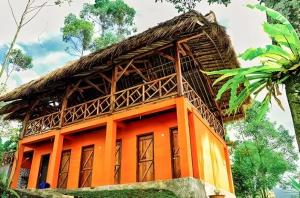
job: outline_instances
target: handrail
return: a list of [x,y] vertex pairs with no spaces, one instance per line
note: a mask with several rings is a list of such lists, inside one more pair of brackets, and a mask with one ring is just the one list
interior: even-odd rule
[[210,125],[215,131],[217,133],[223,138],[224,138],[225,134],[224,128],[222,124],[210,110],[200,97],[187,81],[183,78],[182,77],[183,82],[184,94],[191,103],[198,111],[201,115]]

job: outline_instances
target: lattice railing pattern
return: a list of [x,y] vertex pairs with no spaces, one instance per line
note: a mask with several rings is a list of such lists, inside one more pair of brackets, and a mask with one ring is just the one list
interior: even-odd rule
[[58,112],[57,112],[40,117],[32,120],[28,121],[28,124],[27,124],[24,136],[29,136],[39,134],[46,131],[54,128],[59,126],[60,122],[60,115],[61,115],[60,111]]
[[216,117],[210,110],[200,97],[194,90],[187,81],[183,78],[183,83],[184,95],[195,107],[199,112],[201,115],[210,125],[215,131],[217,133],[222,137],[224,137],[225,133],[223,126],[219,120]]
[[104,114],[110,111],[110,94],[106,96],[102,97],[83,103],[66,109],[64,113],[64,125],[65,125],[79,121],[91,118],[98,115]]
[[139,85],[117,92],[114,95],[114,109],[117,110],[147,102],[161,98],[168,97],[172,95],[176,95],[177,91],[176,73],[162,78]]

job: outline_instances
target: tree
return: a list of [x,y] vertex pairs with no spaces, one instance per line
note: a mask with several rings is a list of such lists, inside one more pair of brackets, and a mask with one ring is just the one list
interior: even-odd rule
[[[179,12],[185,12],[194,9],[197,4],[201,2],[201,0],[166,0],[164,1],[169,2],[173,4],[178,11]],[[209,4],[215,3],[227,5],[226,6],[230,3],[231,3],[231,0],[207,0]],[[155,2],[159,2],[157,1],[163,2],[163,0],[155,0]]]
[[71,42],[73,44],[69,47],[65,49],[69,54],[82,56],[84,52],[85,51],[89,49],[91,44],[93,33],[93,28],[94,28],[92,23],[84,20],[85,19],[78,18],[73,14],[69,14],[66,18],[65,16],[64,26],[61,31],[63,32],[63,41],[67,42]]
[[[265,22],[263,25],[263,29],[273,41],[273,44],[268,45],[263,48],[250,48],[240,55],[240,58],[247,61],[257,59],[260,63],[259,65],[246,68],[228,69],[209,72],[205,72],[209,75],[222,75],[213,83],[215,84],[221,81],[225,82],[219,90],[217,96],[218,101],[225,92],[230,91],[230,96],[228,113],[234,113],[239,110],[241,106],[252,93],[255,97],[263,91],[266,91],[258,119],[262,118],[272,100],[276,101],[279,106],[283,109],[283,107],[278,96],[282,94],[279,89],[279,85],[284,85],[292,116],[298,145],[300,152],[300,77],[300,40],[294,28],[286,18],[278,12],[259,4],[256,5],[249,5],[250,8],[255,8],[265,12],[272,22]],[[242,88],[242,91],[238,92],[238,88]]]
[[35,18],[44,7],[49,6],[56,5],[60,5],[65,2],[71,2],[71,0],[43,0],[39,1],[33,0],[27,0],[23,11],[19,20],[17,18],[12,5],[9,0],[7,0],[12,15],[16,26],[16,31],[10,44],[7,52],[5,56],[1,65],[0,74],[0,78],[4,72],[7,68],[9,63],[9,58],[11,57],[11,53],[14,52],[15,43],[16,43],[18,37],[21,30]]
[[233,149],[233,164],[232,169],[234,182],[236,193],[238,197],[258,197],[267,198],[268,191],[272,189],[280,183],[289,182],[289,179],[284,180],[284,174],[296,170],[297,153],[294,152],[293,141],[293,137],[289,135],[289,132],[281,126],[277,127],[276,123],[271,123],[267,117],[263,117],[261,121],[257,121],[256,117],[258,116],[260,109],[263,104],[256,102],[254,102],[253,106],[247,111],[245,120],[232,125],[231,127],[236,133],[237,141],[236,145]]
[[[89,51],[87,50],[95,51],[103,48],[114,43],[118,42],[135,31],[134,22],[135,10],[127,5],[123,0],[95,0],[95,4],[84,4],[84,5],[80,13],[79,17],[73,14],[68,15],[65,20],[64,26],[61,30],[63,33],[63,41],[70,43],[71,47],[66,49],[70,54],[75,55],[82,56],[84,51]],[[82,53],[70,53],[69,48],[76,52],[79,48]]]

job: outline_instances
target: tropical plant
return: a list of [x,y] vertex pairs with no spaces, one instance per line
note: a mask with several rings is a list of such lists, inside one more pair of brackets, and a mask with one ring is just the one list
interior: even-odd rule
[[300,182],[297,182],[295,178],[291,178],[291,184],[294,189],[300,192]]
[[[255,8],[266,13],[268,17],[272,19],[272,23],[266,21],[263,25],[263,29],[273,41],[273,43],[262,48],[251,48],[242,53],[239,57],[247,61],[256,59],[259,60],[260,64],[250,67],[244,68],[217,70],[219,71],[204,72],[209,75],[222,75],[214,81],[214,85],[222,81],[224,83],[218,92],[216,100],[217,98],[218,101],[225,92],[230,91],[229,109],[228,109],[227,113],[234,113],[239,110],[241,106],[252,93],[255,97],[260,94],[264,94],[262,105],[258,119],[262,118],[272,100],[276,101],[280,108],[284,109],[283,105],[278,97],[281,93],[279,89],[279,85],[285,85],[287,97],[290,107],[293,119],[297,142],[300,149],[300,74],[300,40],[294,28],[286,18],[278,12],[272,9],[266,7],[260,4],[255,5],[248,5],[249,8]],[[240,92],[237,90],[243,88]]]
[[269,190],[280,184],[285,185],[290,182],[286,173],[292,174],[296,170],[297,154],[294,150],[293,142],[293,138],[286,129],[281,126],[277,126],[275,122],[271,122],[265,115],[260,122],[256,118],[260,112],[262,104],[255,101],[251,108],[246,111],[245,120],[230,125],[229,128],[235,132],[236,145],[232,148],[232,170],[235,188],[237,197],[259,197],[266,198]]
[[9,183],[10,185],[9,179],[5,173],[1,173],[0,176],[0,194],[1,198],[6,198],[15,197],[20,198],[20,197],[16,191],[12,189],[9,188]]

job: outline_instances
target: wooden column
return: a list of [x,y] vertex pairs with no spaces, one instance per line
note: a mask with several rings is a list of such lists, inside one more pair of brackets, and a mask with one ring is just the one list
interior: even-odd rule
[[48,169],[47,177],[47,181],[50,185],[50,188],[55,188],[57,187],[57,183],[59,171],[60,162],[61,158],[61,152],[62,154],[64,136],[58,133],[56,133],[54,140],[53,147],[50,158]]
[[179,45],[177,42],[175,48],[175,52],[176,50],[175,59],[175,66],[177,81],[177,87],[178,95],[181,96],[183,95],[183,91],[182,76],[181,66],[180,55]]
[[63,127],[64,123],[65,109],[66,111],[68,99],[70,90],[70,86],[67,86],[67,88],[64,96],[62,102],[61,110],[60,123],[60,127]]
[[115,159],[116,141],[117,127],[117,123],[113,120],[108,120],[106,128],[105,148],[104,169],[105,185],[110,185],[114,184],[114,177]]
[[15,157],[14,163],[12,168],[12,172],[11,175],[12,173],[11,184],[11,188],[17,188],[18,186],[18,181],[20,173],[22,163],[23,159],[24,150],[25,146],[19,142],[18,150],[17,151]]
[[30,117],[30,112],[29,110],[26,114],[26,115],[23,122],[23,126],[22,130],[20,134],[20,139],[24,139],[23,138],[26,132],[28,124]]
[[111,104],[110,108],[111,113],[114,110],[115,104],[114,105],[115,96],[114,94],[116,91],[117,78],[118,66],[114,66],[116,67],[112,70],[111,88],[110,93],[111,95],[110,106]]
[[184,97],[180,97],[176,99],[176,110],[177,114],[178,134],[178,140],[180,151],[179,149],[180,157],[181,177],[193,177],[193,172],[192,157],[191,148],[190,137],[189,126],[188,111],[186,102]]

